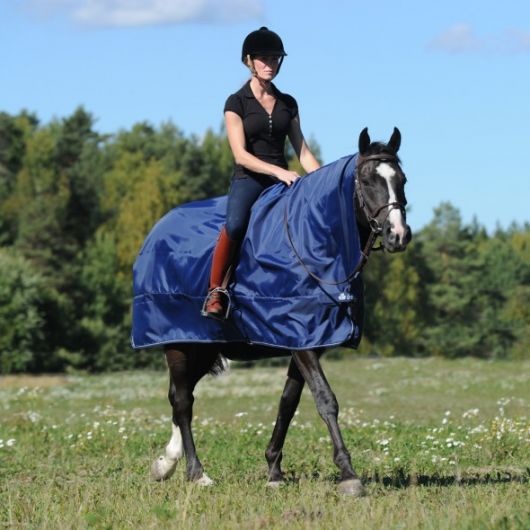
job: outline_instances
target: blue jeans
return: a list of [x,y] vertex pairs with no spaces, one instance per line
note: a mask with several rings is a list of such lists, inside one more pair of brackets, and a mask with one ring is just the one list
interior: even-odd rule
[[255,178],[251,177],[232,179],[228,197],[226,223],[226,230],[230,239],[236,241],[240,241],[244,238],[247,228],[250,216],[251,208],[261,193],[276,182],[271,177],[263,176],[263,178]]

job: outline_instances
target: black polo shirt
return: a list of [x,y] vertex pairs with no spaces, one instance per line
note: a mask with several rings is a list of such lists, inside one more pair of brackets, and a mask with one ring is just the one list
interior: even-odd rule
[[[229,96],[225,104],[224,111],[233,111],[241,117],[243,123],[247,151],[261,160],[287,169],[287,162],[285,156],[285,141],[292,119],[298,115],[298,107],[295,99],[290,95],[281,93],[273,84],[272,88],[276,101],[271,116],[253,95],[249,80],[239,91]],[[234,178],[241,178],[260,175],[247,169],[236,163],[234,173]]]

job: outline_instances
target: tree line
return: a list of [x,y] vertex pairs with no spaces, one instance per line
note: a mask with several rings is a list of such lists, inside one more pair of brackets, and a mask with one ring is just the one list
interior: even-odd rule
[[[162,365],[157,351],[133,351],[129,344],[132,290],[131,266],[145,236],[160,217],[175,205],[227,193],[234,161],[224,132],[208,130],[202,138],[184,135],[172,122],[155,127],[145,122],[111,135],[96,132],[92,115],[81,107],[71,115],[42,125],[35,114],[24,111],[14,115],[0,112],[0,373],[82,370],[99,371]],[[367,311],[362,352],[395,355],[459,357],[469,355],[491,358],[526,357],[530,334],[530,225],[514,226],[489,235],[479,223],[463,224],[458,210],[448,203],[438,206],[431,222],[416,234],[407,252],[398,255],[374,254],[365,272]],[[289,149],[288,156],[293,169],[301,170]]]

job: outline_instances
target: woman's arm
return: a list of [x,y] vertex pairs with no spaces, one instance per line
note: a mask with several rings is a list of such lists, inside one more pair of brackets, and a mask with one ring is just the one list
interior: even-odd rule
[[313,155],[306,143],[301,130],[299,116],[292,119],[288,135],[294,150],[302,166],[306,172],[310,172],[320,168],[320,164]]
[[227,134],[230,146],[236,163],[252,171],[272,176],[290,186],[299,176],[296,172],[284,169],[278,166],[263,161],[251,154],[246,149],[246,145],[242,118],[236,113],[231,111],[225,111],[225,121]]

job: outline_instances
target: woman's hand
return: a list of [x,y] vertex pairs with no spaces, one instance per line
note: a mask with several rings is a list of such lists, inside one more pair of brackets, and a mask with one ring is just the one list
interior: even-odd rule
[[282,168],[278,168],[278,170],[274,172],[274,177],[275,177],[282,182],[289,186],[297,180],[301,176],[294,171],[286,170]]

